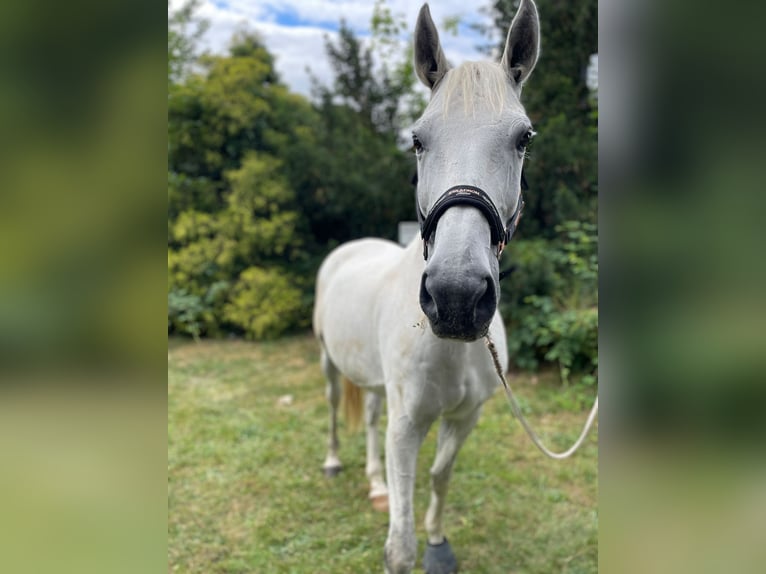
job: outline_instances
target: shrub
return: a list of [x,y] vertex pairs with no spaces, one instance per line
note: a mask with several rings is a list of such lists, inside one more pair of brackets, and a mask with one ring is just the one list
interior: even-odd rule
[[229,283],[225,281],[216,281],[206,288],[202,287],[200,292],[191,292],[183,288],[171,288],[168,294],[168,331],[191,335],[195,340],[204,335],[214,335],[219,333],[219,310],[229,288]]
[[169,331],[174,331],[188,334],[198,339],[202,331],[204,306],[201,297],[197,295],[189,293],[183,290],[173,290],[168,293],[168,327]]
[[[244,331],[248,337],[260,338],[305,324],[305,320],[291,312],[294,287],[305,287],[304,282],[284,280],[291,289],[286,294],[273,290],[280,299],[271,307],[265,300],[256,300],[255,288],[269,294],[268,286],[283,272],[275,271],[268,280],[249,269],[285,269],[288,265],[299,268],[304,258],[301,249],[302,240],[296,228],[300,216],[292,209],[293,195],[280,171],[281,162],[268,155],[251,152],[246,154],[239,169],[226,171],[226,181],[229,185],[222,209],[212,213],[189,210],[181,211],[169,227],[168,274],[168,308],[169,330],[189,334],[196,338],[202,336],[219,336],[233,327]],[[268,315],[278,309],[288,310],[286,318],[278,320]],[[255,280],[258,287],[247,287],[247,277]],[[255,306],[257,313],[255,317],[248,317],[247,313]]]
[[582,374],[582,382],[593,384],[598,363],[597,256],[596,225],[570,221],[556,227],[558,237],[554,240],[534,239],[512,244],[511,262],[516,269],[503,288],[503,313],[508,322],[508,344],[510,353],[516,367],[528,370],[537,369],[542,361],[557,364],[563,383],[567,384],[572,373]]
[[274,268],[266,269],[255,267],[250,267],[241,273],[237,282],[232,289],[229,301],[224,307],[224,316],[226,320],[244,331],[246,337],[252,339],[265,339],[276,338],[299,322],[303,307],[301,291],[293,286],[287,275]]
[[595,382],[594,373],[598,365],[598,313],[596,308],[559,310],[549,296],[529,296],[525,300],[529,310],[523,314],[518,331],[519,338],[534,351],[535,358],[533,361],[536,367],[536,359],[541,353],[545,360],[558,365],[562,382],[568,385],[570,373],[584,373],[583,382],[590,383]]

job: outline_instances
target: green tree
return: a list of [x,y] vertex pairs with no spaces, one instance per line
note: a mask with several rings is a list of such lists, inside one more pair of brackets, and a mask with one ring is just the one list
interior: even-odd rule
[[411,218],[414,211],[413,189],[410,181],[415,168],[409,155],[398,148],[395,141],[372,128],[355,110],[332,102],[330,95],[317,106],[321,116],[321,129],[316,135],[318,144],[314,160],[321,169],[311,194],[303,196],[300,201],[304,210],[311,214],[310,221],[311,232],[318,244],[330,247],[344,241],[365,236],[376,236],[395,239],[398,221]]
[[331,88],[325,87],[314,81],[314,92],[320,101],[331,99],[341,102],[354,111],[373,128],[384,134],[395,135],[398,100],[393,93],[395,89],[394,82],[387,69],[382,69],[375,65],[372,48],[363,46],[362,42],[348,26],[345,21],[341,20],[336,44],[327,38],[325,44],[325,49],[334,73],[334,82]]
[[[272,57],[256,35],[240,33],[232,39],[229,56],[201,56],[198,61],[201,72],[190,75],[169,97],[169,170],[192,177],[203,178],[219,183],[223,181],[223,172],[237,167],[246,151],[254,149],[276,151],[268,143],[268,132],[291,128],[287,125],[278,125],[272,112],[277,100],[287,97],[288,89],[279,82]],[[221,200],[220,186],[216,190]]]
[[[407,127],[420,117],[426,106],[427,102],[424,91],[419,88],[414,69],[414,47],[413,34],[404,14],[393,14],[385,0],[376,0],[371,21],[370,46],[380,64],[384,86],[385,97],[389,102],[390,107],[395,106],[395,130]],[[409,146],[410,138],[408,133],[402,142]],[[402,47],[403,38],[405,48]]]
[[195,59],[195,53],[198,42],[209,26],[208,21],[195,18],[194,12],[199,8],[200,0],[187,0],[182,7],[175,11],[170,10],[170,1],[168,0],[168,83],[169,87],[180,82],[185,75]]
[[395,239],[398,221],[412,218],[414,211],[413,189],[410,182],[415,169],[414,162],[410,155],[398,146],[402,110],[408,110],[414,100],[414,78],[408,58],[406,65],[397,50],[402,23],[392,15],[382,2],[376,2],[372,23],[372,42],[366,46],[342,20],[337,41],[326,39],[326,51],[334,72],[332,86],[323,86],[314,78],[313,93],[321,124],[317,133],[317,160],[322,169],[312,193],[302,206],[312,214],[310,225],[313,235],[319,243],[329,246],[351,239],[371,235]]
[[377,131],[396,140],[400,130],[419,116],[425,106],[423,92],[417,90],[413,64],[413,50],[411,38],[407,33],[409,27],[403,15],[393,13],[384,0],[376,0],[370,25],[371,33],[367,45],[341,20],[336,43],[326,38],[325,49],[334,73],[334,81],[331,87],[323,86],[314,78],[314,95],[317,100],[322,101],[331,96],[355,111]]
[[[308,146],[293,146],[293,142],[306,139],[317,119],[307,100],[290,93],[279,81],[273,58],[256,35],[241,32],[233,38],[228,56],[201,56],[197,61],[199,72],[188,74],[169,92],[168,279],[169,328],[194,335],[214,335],[233,330],[255,337],[275,336],[286,329],[305,324],[307,280],[297,275],[305,258],[303,251],[305,222],[299,213],[293,178],[288,175],[298,173],[299,154],[283,151],[295,147],[305,151]],[[254,309],[251,280],[260,286],[290,284],[281,308],[293,310],[284,314],[284,321],[246,321],[243,312]],[[301,313],[294,309],[297,299]],[[288,161],[275,159],[284,156]]]

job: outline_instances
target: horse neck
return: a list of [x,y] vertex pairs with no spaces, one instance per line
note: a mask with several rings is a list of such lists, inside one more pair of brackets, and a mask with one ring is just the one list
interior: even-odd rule
[[418,286],[421,276],[425,269],[425,261],[423,255],[423,242],[419,234],[416,235],[405,248],[402,255],[402,263],[407,272],[408,277],[411,274],[417,276]]

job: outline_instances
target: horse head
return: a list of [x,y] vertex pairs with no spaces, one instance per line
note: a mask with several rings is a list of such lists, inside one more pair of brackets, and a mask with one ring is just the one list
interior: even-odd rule
[[501,62],[469,62],[452,69],[446,60],[427,4],[421,8],[415,30],[415,69],[418,77],[431,91],[430,102],[413,128],[413,141],[418,167],[417,202],[424,244],[425,267],[420,285],[420,303],[436,336],[471,341],[483,337],[487,332],[497,307],[499,296],[499,257],[521,214],[521,175],[526,146],[535,133],[520,101],[521,88],[537,62],[539,43],[539,22],[536,8],[532,0],[523,0],[511,25]]

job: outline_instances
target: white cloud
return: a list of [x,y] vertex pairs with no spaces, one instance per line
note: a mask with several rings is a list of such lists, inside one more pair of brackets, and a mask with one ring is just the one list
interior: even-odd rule
[[[361,38],[368,34],[374,4],[373,0],[263,0],[254,2],[246,0],[204,0],[197,14],[211,23],[202,43],[202,48],[217,53],[225,53],[233,33],[242,27],[259,32],[269,50],[275,56],[277,69],[284,82],[294,91],[309,96],[311,83],[305,70],[308,65],[314,74],[325,84],[331,83],[332,71],[324,50],[324,35],[336,36],[327,26],[336,26],[342,17]],[[489,4],[488,0],[444,0],[430,4],[432,15],[438,28],[446,17],[460,16],[465,23],[490,23],[489,15],[480,9]],[[449,61],[456,65],[464,61],[486,58],[475,48],[480,44],[486,44],[488,39],[462,26],[457,37],[442,31],[441,41]],[[408,25],[408,35],[413,30],[421,3],[404,0],[389,0],[388,5],[395,15],[402,14]],[[299,25],[282,25],[277,22],[278,16],[287,14]],[[177,5],[182,0],[172,0],[171,6]]]
[[336,37],[336,33],[315,27],[289,27],[281,26],[271,23],[261,23],[253,26],[261,35],[269,51],[275,55],[276,60],[275,64],[283,82],[289,86],[291,90],[309,96],[311,84],[306,67],[310,68],[312,73],[325,84],[331,84],[332,73],[329,61],[325,55],[325,36]]

